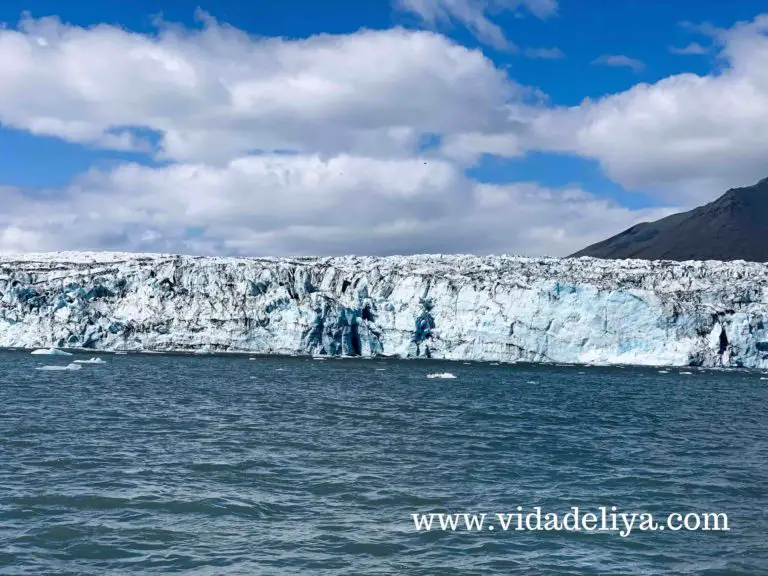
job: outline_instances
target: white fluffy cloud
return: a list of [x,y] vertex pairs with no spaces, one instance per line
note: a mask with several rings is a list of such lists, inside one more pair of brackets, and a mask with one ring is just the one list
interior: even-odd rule
[[411,153],[423,133],[449,133],[487,128],[502,119],[502,106],[525,96],[526,90],[509,81],[481,52],[462,47],[437,34],[402,30],[364,31],[344,36],[322,35],[295,41],[272,38],[253,38],[233,28],[219,24],[200,13],[204,28],[192,31],[163,23],[158,36],[139,35],[106,25],[87,29],[66,25],[54,18],[24,19],[18,30],[0,30],[0,122],[8,126],[78,142],[119,149],[151,146],[142,136],[148,133],[159,136],[159,154],[166,159],[220,162],[253,151],[291,150],[332,154],[352,150],[373,154]]
[[583,104],[576,108],[550,111],[538,120],[537,133],[546,147],[568,151],[600,160],[608,175],[627,187],[653,189],[689,203],[700,203],[732,186],[751,184],[768,175],[765,160],[768,155],[768,56],[768,15],[717,34],[724,68],[709,75],[682,74],[666,78],[654,84],[638,84],[628,91]]
[[[147,150],[165,165],[126,164],[85,174],[64,189],[29,192],[0,187],[0,250],[99,249],[162,250],[197,253],[304,254],[447,252],[566,254],[641,221],[661,217],[671,210],[629,210],[575,188],[553,190],[533,183],[490,185],[470,181],[463,172],[482,152],[510,158],[534,149],[596,158],[609,176],[627,187],[664,191],[667,205],[688,205],[709,199],[729,186],[752,183],[765,175],[768,140],[768,17],[727,30],[707,29],[719,50],[724,69],[705,76],[681,74],[569,108],[551,108],[536,90],[518,85],[479,51],[465,48],[434,32],[396,29],[295,40],[252,37],[200,14],[204,25],[194,31],[163,23],[157,35],[138,34],[105,25],[87,29],[66,25],[55,19],[24,20],[18,29],[0,29],[0,121],[2,125],[102,148]],[[541,17],[554,13],[556,2],[508,2],[503,6],[529,9]],[[483,15],[491,3],[468,3]],[[421,150],[426,140],[440,143],[436,149]]]
[[712,37],[719,49],[720,68],[705,76],[683,72],[650,84],[640,82],[627,91],[584,102],[580,106],[532,110],[524,122],[528,129],[520,130],[520,117],[510,118],[511,132],[503,133],[503,126],[485,134],[473,133],[471,138],[453,135],[451,142],[463,141],[462,153],[465,158],[485,152],[506,155],[519,155],[530,149],[568,153],[598,160],[607,175],[627,188],[654,192],[670,203],[691,206],[711,200],[731,187],[753,184],[768,175],[765,159],[768,155],[768,70],[768,14],[724,31],[710,26],[688,26]]
[[563,255],[642,220],[667,215],[665,210],[631,211],[576,189],[548,190],[531,183],[491,185],[469,181],[451,162],[429,159],[380,160],[345,155],[325,160],[316,155],[263,155],[238,158],[219,168],[197,163],[154,168],[129,163],[109,172],[93,171],[76,180],[69,188],[30,197],[10,188],[0,189],[4,211],[0,219],[0,250],[8,251],[104,248],[108,249],[254,255],[315,254],[381,254],[427,252],[523,253]]
[[[466,151],[479,145],[497,147],[503,155],[515,152],[507,136],[494,143],[488,132],[511,117],[528,118],[529,103],[542,95],[514,83],[479,51],[467,49],[434,32],[364,31],[344,36],[323,35],[303,40],[257,39],[201,16],[204,26],[195,31],[164,24],[156,36],[131,33],[108,25],[87,29],[62,24],[58,19],[23,20],[18,30],[0,29],[0,120],[6,126],[104,148],[147,149],[168,164],[151,167],[132,163],[84,174],[65,189],[28,193],[8,187],[1,189],[0,250],[108,249],[251,254],[305,254],[441,252],[516,252],[564,254],[655,213],[633,212],[576,190],[547,190],[530,183],[504,186],[479,185],[465,177]],[[419,151],[420,142],[437,136],[451,154]]]

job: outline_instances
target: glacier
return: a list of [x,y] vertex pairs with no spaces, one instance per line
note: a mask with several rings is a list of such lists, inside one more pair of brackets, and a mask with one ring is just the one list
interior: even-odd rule
[[236,258],[124,253],[58,252],[0,256],[0,347],[143,351],[235,352],[319,356],[385,356],[502,362],[541,362],[581,364],[768,368],[768,266],[761,263],[533,258],[507,256],[430,255],[377,257],[280,258]]

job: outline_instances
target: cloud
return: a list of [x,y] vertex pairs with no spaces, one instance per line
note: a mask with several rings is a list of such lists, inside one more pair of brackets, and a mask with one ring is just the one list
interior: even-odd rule
[[713,38],[717,37],[726,31],[726,29],[720,28],[715,26],[711,23],[707,22],[700,23],[696,23],[689,21],[683,21],[679,23],[681,27],[689,32]]
[[593,60],[592,64],[602,65],[612,67],[627,67],[636,72],[642,71],[645,67],[644,63],[639,60],[623,55],[603,55]]
[[547,189],[530,182],[501,185],[479,184],[468,179],[451,162],[429,159],[382,160],[344,155],[326,159],[316,155],[261,155],[238,158],[221,167],[186,163],[157,168],[128,163],[109,171],[89,171],[66,189],[37,192],[34,196],[9,188],[0,190],[4,208],[0,221],[0,251],[94,249],[252,255],[385,254],[428,252],[520,253],[564,255],[642,220],[667,214],[659,210],[633,211],[575,188]]
[[516,45],[507,39],[501,28],[488,17],[489,12],[497,12],[509,11],[518,13],[522,10],[529,12],[538,18],[544,19],[557,14],[558,0],[395,0],[395,7],[402,11],[412,13],[418,16],[422,21],[431,26],[435,26],[439,22],[445,22],[456,21],[461,23],[475,35],[480,41],[500,49],[514,50]]
[[0,120],[4,125],[80,143],[119,150],[151,148],[156,142],[158,158],[221,163],[252,151],[290,150],[331,154],[352,151],[375,155],[411,154],[423,133],[447,133],[480,130],[502,120],[503,106],[526,97],[526,89],[513,83],[481,53],[455,44],[443,36],[431,32],[397,29],[361,32],[342,36],[320,35],[306,39],[254,38],[203,15],[202,29],[192,30],[163,23],[155,35],[131,33],[108,25],[85,28],[67,25],[54,18],[23,19],[18,30],[0,29]]
[[[768,175],[765,160],[768,152],[768,103],[768,16],[761,16],[750,22],[740,23],[719,35],[717,41],[721,48],[719,56],[724,68],[702,76],[688,73],[671,76],[652,84],[639,84],[624,92],[612,95],[571,108],[561,108],[544,112],[531,124],[533,145],[597,159],[611,178],[628,188],[653,190],[671,201],[695,204],[710,200],[731,187],[749,185]],[[513,139],[521,146],[519,133]]]
[[667,203],[688,207],[711,201],[729,188],[750,185],[767,176],[768,135],[768,14],[721,31],[711,29],[719,66],[707,75],[685,73],[672,75],[653,83],[640,83],[625,91],[593,99],[586,99],[578,106],[516,109],[506,122],[487,132],[473,132],[470,137],[455,135],[445,141],[455,150],[459,141],[462,157],[467,161],[486,153],[508,156],[520,156],[531,150],[569,154],[598,161],[607,176],[627,189],[653,193]]
[[[483,152],[503,157],[520,156],[531,150],[568,154],[598,161],[606,175],[627,188],[656,192],[666,205],[685,207],[710,200],[729,187],[750,184],[766,176],[768,111],[768,15],[722,30],[710,25],[685,25],[690,31],[710,37],[720,67],[707,75],[677,74],[573,106],[553,108],[536,89],[518,85],[481,53],[433,32],[396,29],[294,40],[253,37],[201,14],[201,27],[192,30],[161,22],[155,34],[137,34],[107,25],[85,28],[64,24],[55,18],[23,19],[18,28],[0,29],[0,121],[4,126],[101,148],[147,151],[169,164],[156,168],[127,163],[106,171],[91,170],[63,189],[34,191],[0,188],[0,249],[116,249],[245,254],[455,252],[510,252],[566,254],[642,220],[656,219],[670,210],[629,210],[574,188],[550,189],[532,183],[478,184],[463,174]],[[502,7],[528,10],[541,17],[553,14],[556,3],[464,3],[484,15]],[[426,136],[440,141],[438,149],[419,152]]]
[[551,48],[529,48],[525,50],[525,56],[534,59],[561,59],[565,57],[565,55],[561,49],[556,47]]
[[692,42],[684,47],[680,48],[672,46],[669,47],[669,52],[673,54],[682,55],[701,55],[706,54],[710,52],[709,48],[703,46],[697,42]]
[[[162,22],[155,34],[132,33],[107,25],[85,28],[64,24],[55,18],[23,19],[18,29],[0,29],[0,121],[5,126],[101,148],[148,150],[166,164],[153,167],[130,163],[85,173],[65,188],[48,190],[0,189],[0,250],[100,249],[221,254],[382,254],[427,252],[522,253],[564,255],[642,220],[653,219],[667,211],[627,209],[574,187],[553,190],[533,183],[483,184],[468,179],[463,170],[474,162],[478,148],[503,156],[520,154],[541,140],[537,130],[556,109],[548,109],[544,94],[513,82],[486,57],[433,32],[396,29],[303,39],[255,38],[201,14],[201,28],[192,30]],[[442,145],[428,152],[419,151],[425,137],[436,138]]]

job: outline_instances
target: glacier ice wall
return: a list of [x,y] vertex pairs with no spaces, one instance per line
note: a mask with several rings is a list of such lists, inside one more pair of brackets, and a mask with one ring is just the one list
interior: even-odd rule
[[768,293],[768,265],[740,262],[701,262],[453,256],[303,258],[283,259],[61,252],[57,253],[0,256],[0,347],[31,347],[51,346],[111,350],[202,350],[292,354],[417,357],[571,363],[768,367]]

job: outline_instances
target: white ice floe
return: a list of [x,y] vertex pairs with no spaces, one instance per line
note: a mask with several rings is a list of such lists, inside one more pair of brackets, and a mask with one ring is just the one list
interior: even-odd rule
[[448,372],[443,372],[445,373],[435,373],[427,374],[426,377],[432,379],[454,379],[457,377],[453,374]]
[[87,360],[74,360],[74,363],[81,364],[104,364],[106,363],[103,359],[95,357],[93,357]]
[[71,356],[72,354],[68,352],[54,348],[47,348],[43,349],[37,349],[31,352],[32,355],[40,355],[61,356]]
[[83,367],[79,364],[71,363],[65,366],[57,365],[49,365],[38,367],[35,369],[45,371],[74,371],[79,370]]

